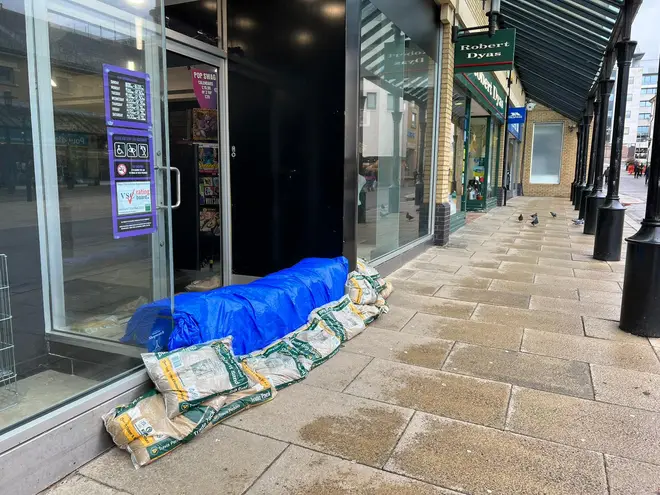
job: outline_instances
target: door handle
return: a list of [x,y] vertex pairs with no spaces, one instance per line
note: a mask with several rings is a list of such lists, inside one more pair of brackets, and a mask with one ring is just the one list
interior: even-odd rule
[[181,204],[181,174],[179,169],[175,167],[170,167],[170,170],[175,172],[176,174],[176,187],[177,201],[176,203],[172,205],[172,209],[177,209]]

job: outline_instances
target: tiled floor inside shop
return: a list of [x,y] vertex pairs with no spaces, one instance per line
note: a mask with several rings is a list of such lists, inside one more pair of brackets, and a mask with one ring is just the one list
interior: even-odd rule
[[[593,239],[570,221],[576,215],[568,200],[516,197],[508,206],[481,216],[453,235],[448,248],[432,248],[390,276],[396,290],[389,300],[391,310],[301,383],[281,391],[273,401],[236,416],[153,464],[135,471],[126,452],[114,449],[85,466],[50,491],[50,495],[78,493],[308,494],[608,494],[658,494],[660,485],[660,342],[628,335],[617,329],[624,263],[595,262],[591,257]],[[539,212],[539,226],[530,226],[529,214]],[[633,223],[629,223],[625,235],[633,233]]]

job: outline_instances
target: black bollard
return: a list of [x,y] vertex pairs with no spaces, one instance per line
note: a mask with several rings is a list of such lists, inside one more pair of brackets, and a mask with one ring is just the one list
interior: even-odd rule
[[619,41],[616,45],[617,52],[618,78],[615,100],[614,117],[612,133],[612,146],[608,179],[608,192],[604,203],[600,208],[596,228],[596,236],[594,246],[594,259],[606,261],[617,261],[621,259],[622,240],[625,217],[625,207],[619,202],[619,191],[621,160],[625,120],[628,83],[631,62],[637,43],[633,41]]
[[[614,80],[608,79],[599,81],[599,109],[595,112],[593,140],[592,143],[592,160],[594,163],[594,185],[592,193],[586,198],[585,220],[583,234],[595,234],[599,209],[605,201],[605,194],[603,191],[603,173],[604,151],[606,139],[606,118],[610,94],[614,85]],[[604,117],[599,119],[599,115]]]
[[[660,337],[660,145],[656,144],[652,147],[651,165],[649,177],[645,218],[639,231],[626,240],[628,244],[624,280],[620,321],[619,327],[626,332],[645,337]],[[653,132],[653,143],[660,143],[660,125],[655,124]],[[655,116],[660,110],[660,102],[656,99]],[[660,90],[660,82],[657,89]]]

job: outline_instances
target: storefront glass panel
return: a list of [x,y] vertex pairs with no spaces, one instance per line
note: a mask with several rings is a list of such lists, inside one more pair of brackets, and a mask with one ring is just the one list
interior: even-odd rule
[[[165,12],[165,24],[168,29],[175,31],[200,42],[218,47],[221,46],[222,31],[219,27],[222,23],[221,0],[182,0],[170,1],[166,0],[164,8]],[[238,21],[243,29],[247,31],[255,29],[255,24],[253,20],[248,18],[243,18]]]
[[0,66],[9,66],[17,73],[13,86],[0,86],[5,97],[0,101],[0,134],[4,134],[0,159],[0,255],[6,255],[11,306],[0,308],[0,314],[12,314],[11,330],[14,361],[0,371],[0,377],[16,376],[16,395],[5,379],[0,380],[0,410],[0,428],[1,432],[139,368],[141,349],[124,338],[126,323],[139,305],[171,296],[169,168],[165,152],[163,31],[160,24],[162,5],[157,1],[25,0],[0,6],[0,27],[6,35],[0,36]]
[[460,89],[455,86],[453,96],[451,132],[452,138],[452,145],[451,149],[452,155],[449,181],[450,187],[450,195],[448,199],[450,206],[451,215],[464,210],[464,183],[466,139],[466,132],[469,122],[469,116],[468,99]]
[[486,117],[472,117],[470,120],[470,133],[468,145],[467,186],[467,195],[468,209],[477,202],[481,202],[486,197],[486,172],[488,165],[488,158],[490,131],[490,118]]
[[358,256],[371,260],[384,255],[429,233],[431,178],[435,161],[432,151],[435,126],[434,101],[436,78],[436,63],[400,29],[370,2],[363,2],[361,31],[362,39],[360,70],[360,101],[359,152]]
[[497,188],[500,181],[499,175],[500,169],[500,142],[501,137],[500,135],[502,126],[492,118],[491,121],[491,133],[489,159],[487,179],[488,185],[487,198],[497,198]]

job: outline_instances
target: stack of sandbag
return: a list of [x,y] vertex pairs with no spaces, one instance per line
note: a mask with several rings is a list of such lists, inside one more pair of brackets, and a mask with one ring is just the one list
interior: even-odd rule
[[370,266],[362,259],[358,258],[355,271],[366,278],[377,292],[379,294],[385,299],[389,297],[393,291],[393,287],[391,283],[382,278],[378,271],[374,268]]
[[231,349],[231,339],[225,339],[172,352],[143,354],[143,360],[149,374],[157,389],[150,391],[129,404],[116,407],[103,417],[104,424],[117,446],[130,452],[133,463],[136,468],[150,463],[196,437],[202,432],[244,409],[271,400],[275,395],[275,389],[269,381],[246,364],[237,361]]

